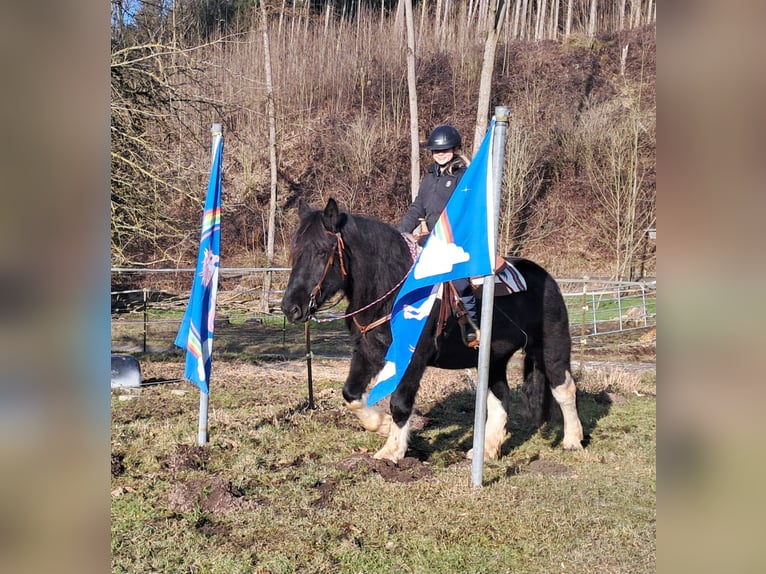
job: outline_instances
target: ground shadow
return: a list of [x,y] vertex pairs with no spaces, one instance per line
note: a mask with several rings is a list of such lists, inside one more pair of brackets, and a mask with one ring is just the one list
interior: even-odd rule
[[[421,415],[426,421],[421,431],[417,429],[412,432],[408,454],[424,461],[449,464],[464,460],[466,452],[473,447],[473,429],[475,412],[475,392],[466,390],[450,394]],[[550,407],[551,416],[542,421],[534,421],[525,407],[521,389],[515,388],[511,390],[508,419],[506,427],[508,435],[501,448],[501,457],[507,456],[531,439],[538,432],[556,448],[563,439],[563,427],[560,410],[555,403]],[[583,447],[588,447],[591,435],[599,420],[608,415],[611,404],[603,393],[594,394],[578,390],[578,409],[584,433]]]

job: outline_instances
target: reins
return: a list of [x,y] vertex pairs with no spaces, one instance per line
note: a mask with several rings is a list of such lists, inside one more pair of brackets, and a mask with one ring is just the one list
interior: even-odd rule
[[322,275],[315,287],[311,290],[309,301],[309,310],[312,311],[315,307],[315,303],[316,297],[321,290],[321,287],[334,261],[335,252],[337,251],[339,256],[341,273],[342,277],[345,279],[347,274],[343,257],[343,250],[344,244],[340,232],[333,234],[327,231],[327,235],[334,235],[336,238],[336,244],[333,248],[326,264]]
[[335,317],[321,318],[316,318],[313,313],[316,297],[321,290],[321,287],[334,261],[335,253],[337,249],[341,270],[341,274],[344,279],[347,277],[347,273],[344,262],[343,251],[345,245],[341,236],[340,231],[334,234],[326,230],[327,235],[334,235],[337,239],[336,244],[331,252],[325,267],[321,278],[310,294],[309,309],[312,310],[311,317],[316,323],[327,323],[351,317],[355,325],[363,335],[367,332],[387,322],[392,318],[390,313],[377,319],[368,325],[361,325],[355,316],[383,301],[396,291],[404,282],[411,272],[414,267],[414,261],[410,268],[397,284],[396,284],[387,292],[370,303],[352,312]]

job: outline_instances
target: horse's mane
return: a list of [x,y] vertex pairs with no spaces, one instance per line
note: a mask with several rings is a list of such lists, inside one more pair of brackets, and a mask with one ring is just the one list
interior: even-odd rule
[[322,211],[316,210],[308,213],[302,217],[294,237],[291,249],[290,260],[294,263],[305,249],[310,245],[319,245],[326,244],[329,249],[333,244],[332,236],[329,235],[323,224],[322,217]]
[[[334,235],[325,228],[322,210],[314,210],[307,213],[302,217],[292,243],[290,258],[292,262],[296,261],[303,251],[311,245],[329,250],[334,246],[336,241]],[[353,215],[349,213],[342,212],[343,222],[341,232],[344,237],[356,242],[360,237],[371,238],[377,243],[387,236],[399,236],[399,232],[389,224],[375,218],[361,215]]]

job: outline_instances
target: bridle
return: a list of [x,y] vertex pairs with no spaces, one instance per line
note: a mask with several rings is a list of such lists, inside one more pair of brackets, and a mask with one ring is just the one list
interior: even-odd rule
[[331,251],[323,272],[321,277],[316,285],[312,290],[310,294],[308,307],[310,315],[313,317],[316,310],[316,296],[320,293],[322,285],[328,273],[334,262],[335,254],[337,251],[340,263],[341,277],[345,280],[347,273],[345,267],[344,259],[343,255],[344,243],[340,232],[332,233],[326,230],[327,235],[334,235],[336,238],[336,243]]
[[344,281],[348,274],[345,267],[344,256],[343,252],[345,245],[340,232],[333,233],[326,231],[328,235],[335,236],[336,242],[331,251],[326,264],[322,275],[315,287],[311,291],[309,299],[309,315],[318,323],[325,323],[351,317],[355,325],[363,335],[370,330],[385,323],[391,319],[390,313],[378,319],[367,325],[360,324],[356,317],[356,315],[383,301],[396,291],[404,282],[414,267],[414,262],[404,277],[386,293],[377,299],[355,311],[335,317],[318,319],[315,317],[316,307],[316,297],[320,293],[322,285],[328,273],[334,262],[336,251],[339,259],[341,275]]

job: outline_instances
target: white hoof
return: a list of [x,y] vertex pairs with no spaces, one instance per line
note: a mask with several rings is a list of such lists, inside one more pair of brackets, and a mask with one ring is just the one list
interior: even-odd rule
[[[484,457],[484,461],[499,460],[500,458],[500,453],[499,449],[495,450],[489,450],[485,448]],[[469,460],[473,460],[473,448],[466,453],[466,458]]]
[[377,407],[366,407],[366,395],[359,400],[347,403],[348,408],[357,416],[364,428],[368,431],[377,433],[382,436],[388,437],[391,426],[391,416]]
[[389,460],[396,464],[405,456],[407,450],[410,424],[409,419],[402,428],[398,427],[395,423],[390,425],[391,430],[385,445],[372,457],[376,459],[384,459]]
[[564,440],[562,443],[563,450],[572,451],[579,451],[584,450],[582,445],[580,441],[571,441]]
[[375,459],[384,460],[388,460],[395,464],[397,464],[401,458],[397,457],[397,454],[393,452],[388,448],[384,447],[374,454],[373,457]]

